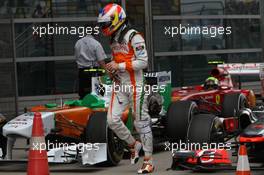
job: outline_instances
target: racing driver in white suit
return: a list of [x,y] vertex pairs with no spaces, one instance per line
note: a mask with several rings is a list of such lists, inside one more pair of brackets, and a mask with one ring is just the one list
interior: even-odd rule
[[[131,164],[136,164],[139,158],[139,153],[143,146],[144,154],[144,162],[142,167],[138,171],[139,174],[152,173],[154,169],[152,157],[153,147],[153,141],[152,132],[150,124],[151,120],[148,111],[146,100],[147,99],[144,90],[144,82],[143,69],[147,68],[148,64],[148,57],[144,38],[135,30],[130,28],[127,22],[126,15],[122,7],[116,4],[109,4],[100,11],[98,19],[98,23],[100,26],[103,34],[111,38],[112,61],[106,65],[106,69],[115,77],[114,80],[113,91],[108,111],[107,118],[108,125],[116,134],[119,138],[127,142],[130,148],[131,154]],[[132,135],[121,119],[122,114],[129,105],[132,108],[134,120],[134,125],[140,136],[140,141],[137,141]]]

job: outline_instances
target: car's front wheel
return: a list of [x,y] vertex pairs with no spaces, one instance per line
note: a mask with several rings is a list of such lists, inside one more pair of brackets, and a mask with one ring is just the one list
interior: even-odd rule
[[197,114],[199,115],[195,115],[191,120],[188,129],[187,138],[188,142],[193,143],[199,144],[208,143],[223,143],[224,141],[224,128],[222,123],[220,119],[216,116],[212,114]]
[[86,137],[86,142],[91,143],[107,143],[107,161],[102,163],[102,165],[113,166],[117,165],[122,159],[123,158],[124,150],[124,146],[123,141],[122,141],[114,134],[112,130],[107,127],[107,123],[106,120],[107,113],[105,112],[96,112],[90,116],[89,121],[88,121],[85,133]]
[[243,94],[239,93],[233,93],[231,94],[226,94],[224,95],[224,99],[222,105],[222,114],[220,114],[224,117],[235,117],[241,109],[248,107],[248,102],[246,98]]
[[165,123],[166,127],[166,133],[170,141],[177,141],[182,140],[183,142],[186,138],[187,134],[187,130],[189,123],[189,122],[194,115],[194,114],[198,112],[198,109],[196,103],[192,101],[175,101],[177,102],[172,102],[169,107],[168,110]]

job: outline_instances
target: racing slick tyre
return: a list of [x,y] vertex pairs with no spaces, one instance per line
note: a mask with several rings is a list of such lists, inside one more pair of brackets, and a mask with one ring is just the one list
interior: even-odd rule
[[187,129],[190,121],[194,114],[198,112],[198,108],[195,102],[191,101],[175,101],[177,102],[172,102],[169,107],[168,110],[165,123],[165,127],[166,133],[169,139],[169,141],[176,142],[174,141],[184,140],[186,139],[187,133]]
[[223,143],[224,139],[224,128],[222,123],[220,119],[216,116],[212,114],[200,114],[193,116],[193,117],[190,122],[188,129],[187,136],[187,141],[190,143],[197,143],[201,144],[206,143]]
[[112,130],[107,127],[107,112],[96,112],[91,115],[87,125],[85,133],[86,137],[86,142],[91,143],[107,143],[107,161],[100,164],[100,165],[107,166],[114,166],[116,165],[122,160],[124,152],[124,146],[123,141],[122,141],[114,134]]
[[239,93],[235,93],[231,94],[225,94],[224,99],[222,105],[222,114],[220,114],[224,117],[233,117],[237,115],[237,111],[238,112],[242,109],[246,107],[248,107],[248,103],[246,98],[243,94]]

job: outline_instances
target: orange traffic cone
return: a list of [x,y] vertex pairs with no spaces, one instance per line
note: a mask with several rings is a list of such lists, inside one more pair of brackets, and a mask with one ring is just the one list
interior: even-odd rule
[[236,175],[251,175],[251,173],[249,163],[247,152],[247,149],[245,145],[240,145],[239,150],[238,160],[237,165]]
[[47,155],[45,140],[44,135],[43,125],[41,115],[40,113],[35,113],[34,115],[32,132],[32,136],[30,142],[29,158],[28,162],[27,173],[29,175],[49,175],[49,171]]

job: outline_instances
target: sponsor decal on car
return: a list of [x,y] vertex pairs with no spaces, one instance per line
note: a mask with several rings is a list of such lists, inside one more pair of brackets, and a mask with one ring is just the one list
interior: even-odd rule
[[215,98],[216,104],[220,104],[220,95],[218,93]]

